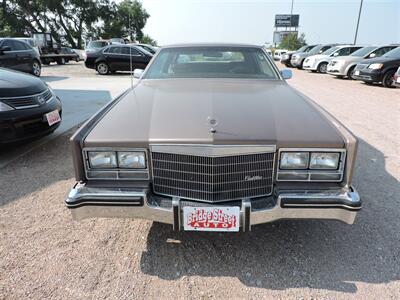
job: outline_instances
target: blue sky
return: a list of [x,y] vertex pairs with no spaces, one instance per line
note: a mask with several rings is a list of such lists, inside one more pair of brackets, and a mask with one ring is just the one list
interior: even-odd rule
[[[272,41],[274,27],[274,15],[290,13],[291,0],[168,0],[142,0],[143,5],[150,15],[144,31],[157,41],[161,45],[192,42],[230,42],[260,44]],[[300,32],[305,32],[307,43],[352,43],[356,25],[360,0],[294,0],[293,14],[300,14]],[[366,44],[400,43],[400,0],[364,0],[357,43]]]

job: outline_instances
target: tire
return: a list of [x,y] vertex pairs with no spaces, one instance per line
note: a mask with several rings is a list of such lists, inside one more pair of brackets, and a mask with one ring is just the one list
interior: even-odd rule
[[35,59],[32,63],[32,67],[31,72],[34,76],[39,77],[40,77],[41,73],[41,66],[40,62],[39,62],[36,60]]
[[323,73],[323,74],[327,72],[327,67],[328,63],[327,62],[323,62],[319,64],[317,68],[317,70],[319,73]]
[[65,58],[61,57],[63,58],[59,58],[57,61],[57,64],[60,65],[64,65],[66,62]]
[[396,71],[394,70],[390,70],[386,72],[385,73],[382,80],[382,85],[385,87],[389,87],[387,88],[394,87],[394,75]]
[[79,58],[76,58],[75,61],[78,62],[80,61]]
[[107,63],[105,62],[99,62],[96,66],[96,71],[101,75],[106,75],[110,73],[110,69]]
[[347,74],[348,79],[353,80],[355,80],[354,76],[353,78],[355,70],[355,66],[354,66],[350,68]]

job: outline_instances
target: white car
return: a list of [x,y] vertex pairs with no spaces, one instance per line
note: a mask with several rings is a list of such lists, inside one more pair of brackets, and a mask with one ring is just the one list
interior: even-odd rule
[[288,51],[289,50],[278,49],[280,50],[275,50],[273,57],[274,60],[279,61],[281,60],[282,56],[283,55],[287,53]]
[[346,45],[336,46],[331,48],[320,54],[307,57],[304,61],[303,65],[303,69],[321,73],[326,73],[328,65],[331,60],[336,57],[347,56],[351,54],[355,51],[363,47],[364,46]]

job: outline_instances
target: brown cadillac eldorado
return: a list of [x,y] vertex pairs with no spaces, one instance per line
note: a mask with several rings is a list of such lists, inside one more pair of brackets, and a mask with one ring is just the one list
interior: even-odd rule
[[71,137],[76,182],[65,202],[75,219],[94,217],[111,217],[142,218],[173,225],[174,230],[221,231],[249,231],[253,225],[284,219],[330,219],[352,224],[361,206],[360,197],[351,184],[357,149],[357,139],[338,121],[311,100],[288,85],[284,80],[292,77],[289,70],[279,71],[261,46],[216,44],[164,46],[154,57],[145,71],[135,69],[136,84],[103,108]]

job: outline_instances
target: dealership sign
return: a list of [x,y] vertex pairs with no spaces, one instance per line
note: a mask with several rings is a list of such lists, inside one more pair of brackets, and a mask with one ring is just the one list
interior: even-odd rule
[[298,27],[299,25],[299,15],[283,14],[278,14],[276,15],[275,16],[275,27]]

